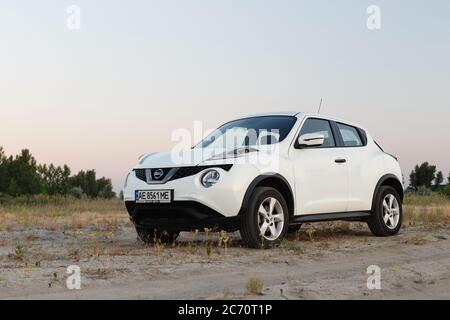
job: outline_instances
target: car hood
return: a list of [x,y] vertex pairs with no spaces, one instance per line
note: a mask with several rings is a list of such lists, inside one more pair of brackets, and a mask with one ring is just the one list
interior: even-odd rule
[[196,148],[188,150],[181,150],[174,152],[159,152],[147,153],[141,156],[138,163],[134,168],[170,168],[177,167],[196,166],[207,161],[212,161],[217,164],[223,161],[225,163],[233,163],[234,158],[239,164],[249,159],[260,156],[272,158],[274,154],[278,154],[279,150],[274,144],[270,146],[253,146],[241,147],[234,150],[228,150],[221,148]]
[[135,168],[169,168],[176,167],[195,166],[200,164],[203,162],[219,156],[224,154],[225,149],[201,148],[196,148],[194,149],[186,150],[182,150],[175,152],[159,152],[147,153],[141,156],[138,160],[139,161]]

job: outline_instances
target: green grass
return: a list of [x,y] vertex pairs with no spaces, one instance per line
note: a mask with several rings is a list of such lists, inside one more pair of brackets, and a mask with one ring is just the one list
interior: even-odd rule
[[428,195],[417,195],[413,193],[406,193],[404,199],[404,205],[429,206],[432,205],[450,205],[450,199],[446,196],[442,194],[435,192]]

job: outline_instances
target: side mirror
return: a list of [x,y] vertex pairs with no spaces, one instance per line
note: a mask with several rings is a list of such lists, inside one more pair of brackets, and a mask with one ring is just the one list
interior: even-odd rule
[[317,133],[311,133],[307,134],[304,134],[299,137],[297,143],[297,147],[300,148],[318,147],[324,144],[324,140],[325,138],[323,134]]

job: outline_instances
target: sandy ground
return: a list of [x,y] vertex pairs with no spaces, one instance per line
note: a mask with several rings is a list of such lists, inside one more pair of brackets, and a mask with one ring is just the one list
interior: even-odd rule
[[[364,224],[326,223],[303,227],[300,233],[285,240],[280,248],[268,250],[243,249],[238,234],[227,235],[183,233],[174,246],[146,246],[136,239],[134,229],[128,224],[102,229],[87,227],[80,229],[50,230],[42,229],[0,231],[0,298],[5,299],[232,299],[391,299],[399,298],[412,299],[450,299],[450,226],[412,226],[403,229],[399,235],[388,238],[377,238],[372,236]],[[78,265],[81,269],[81,290],[68,290],[66,286],[66,268],[70,265]],[[378,265],[381,269],[381,290],[368,290],[367,285],[367,269],[368,265]],[[258,278],[264,282],[262,294],[254,294],[247,292],[246,285],[250,278]]]

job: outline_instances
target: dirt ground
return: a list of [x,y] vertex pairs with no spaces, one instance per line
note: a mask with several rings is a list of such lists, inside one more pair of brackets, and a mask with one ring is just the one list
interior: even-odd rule
[[[183,233],[173,246],[160,245],[146,246],[137,239],[134,229],[129,223],[107,226],[89,226],[79,229],[71,227],[53,230],[49,229],[5,230],[0,231],[0,298],[5,299],[355,299],[450,299],[450,227],[446,224],[429,226],[416,225],[403,228],[398,236],[386,238],[373,237],[365,224],[336,222],[302,226],[301,232],[286,239],[280,248],[269,250],[259,250],[243,248],[238,234],[225,234]],[[66,286],[68,265],[78,265],[81,270],[81,290],[68,290]],[[369,290],[367,286],[368,274],[367,269],[371,264],[381,267],[381,289]]]

